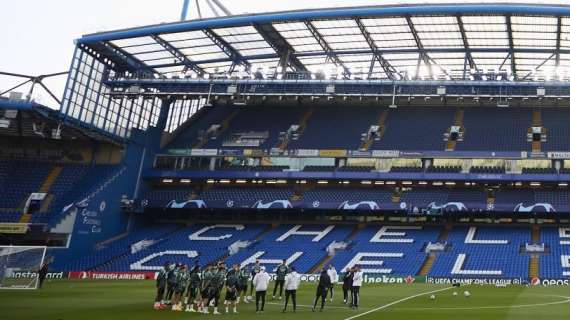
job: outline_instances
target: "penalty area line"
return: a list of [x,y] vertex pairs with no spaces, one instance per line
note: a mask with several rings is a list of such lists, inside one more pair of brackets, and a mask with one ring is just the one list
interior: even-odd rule
[[397,300],[381,306],[362,313],[349,317],[343,320],[351,320],[373,313],[382,310],[399,303],[416,298],[421,296],[430,294],[445,291],[451,289],[455,287],[448,287],[442,289],[434,290],[427,292],[417,294],[404,298]]

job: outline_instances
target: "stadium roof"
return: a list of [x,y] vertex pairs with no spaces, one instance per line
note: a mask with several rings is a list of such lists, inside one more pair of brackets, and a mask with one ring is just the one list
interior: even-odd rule
[[262,71],[268,74],[286,71],[335,74],[347,78],[399,79],[437,78],[464,79],[472,73],[505,73],[513,80],[531,80],[568,79],[570,75],[570,6],[519,4],[442,4],[438,5],[404,5],[338,8],[241,15],[164,24],[85,35],[76,41],[79,46],[108,61],[116,70],[134,72],[147,71],[159,74],[207,74]]
[[65,140],[94,140],[117,144],[116,137],[111,136],[101,131],[94,131],[87,128],[79,122],[68,119],[64,121],[58,111],[35,102],[17,101],[0,97],[0,120],[2,124],[0,127],[0,137],[17,137],[40,138],[52,138],[52,130],[60,130],[58,139]]

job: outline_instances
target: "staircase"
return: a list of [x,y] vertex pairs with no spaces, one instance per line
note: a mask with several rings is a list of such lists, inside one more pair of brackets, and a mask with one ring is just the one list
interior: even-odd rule
[[401,193],[396,191],[395,189],[393,193],[392,192],[391,202],[394,203],[400,203],[401,199]]
[[[54,166],[43,182],[38,191],[38,193],[48,193],[51,187],[55,182],[59,176],[63,168],[60,166]],[[53,195],[48,194],[42,203],[38,212],[47,212],[51,203],[53,200]],[[21,223],[28,223],[31,219],[32,215],[28,213],[23,213],[19,221]]]
[[431,255],[430,253],[424,262],[419,272],[419,275],[422,276],[426,276],[429,272],[431,269],[435,261],[436,255],[432,253]]
[[[541,111],[539,110],[533,110],[532,119],[532,127],[542,127],[541,115]],[[541,152],[541,141],[534,141],[533,139],[531,147],[532,152]],[[533,134],[532,133],[532,128],[529,128],[529,133]]]
[[[529,277],[531,278],[538,277],[539,273],[539,255],[537,254],[533,254],[530,256],[529,271]],[[533,244],[534,243],[536,243],[540,242],[540,229],[538,226],[534,225],[533,227],[532,225],[532,235],[531,235]]]
[[[303,114],[298,123],[299,123],[299,127],[297,131],[298,135],[301,136],[306,128],[308,123],[308,121],[311,116],[314,112],[314,108],[310,108]],[[289,138],[285,137],[279,144],[277,147],[281,150],[285,150],[289,142]]]
[[[420,277],[421,276],[425,276],[428,274],[432,267],[435,261],[437,255],[434,253],[430,253],[426,258],[419,272]],[[448,239],[449,233],[451,229],[451,225],[450,224],[446,224],[444,228],[440,234],[438,238],[438,242],[442,242]]]
[[[455,114],[453,125],[454,126],[464,127],[463,126],[464,110],[462,109],[458,109]],[[457,143],[457,141],[448,139],[445,151],[454,151]],[[448,134],[450,134],[451,129],[448,129]]]
[[[381,139],[385,131],[385,123],[387,119],[388,115],[388,110],[384,110],[380,115],[380,116],[376,124],[377,125],[379,126],[378,137]],[[360,149],[364,151],[368,151],[374,141],[374,139],[366,139],[362,144],[360,148]]]
[[48,211],[52,202],[53,202],[54,197],[53,194],[48,194],[44,200],[43,200],[39,210],[38,211],[38,212],[43,213]]
[[[216,134],[221,137],[229,127],[230,124],[233,118],[237,115],[239,111],[235,110],[231,113],[222,121],[220,129],[218,133]],[[207,136],[203,137],[191,147],[195,149],[200,149],[204,147],[207,143],[209,140],[209,136],[205,135]]]
[[27,213],[23,213],[25,214],[22,214],[19,220],[19,223],[29,223],[29,222],[31,219],[32,215]]
[[48,193],[51,187],[56,180],[59,176],[63,168],[60,166],[54,166],[42,184],[38,192],[43,193]]
[[530,258],[529,269],[529,277],[531,278],[538,277],[539,271],[539,256],[536,254],[532,254]]
[[[327,265],[334,256],[331,256],[327,254],[324,258],[319,261],[316,265],[312,267],[309,273],[311,274],[316,273],[320,270],[326,267]],[[355,226],[353,230],[351,232],[347,237],[345,241],[351,241],[365,226],[364,224],[360,224],[356,226]],[[340,269],[339,272],[341,272]]]

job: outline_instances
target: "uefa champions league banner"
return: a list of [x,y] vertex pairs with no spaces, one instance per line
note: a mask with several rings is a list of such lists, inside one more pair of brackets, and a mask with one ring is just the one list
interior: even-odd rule
[[483,276],[479,277],[475,276],[469,277],[436,277],[426,276],[425,282],[430,284],[451,285],[455,284],[466,285],[495,285],[499,286],[504,285],[519,285],[528,283],[527,279],[521,278],[513,278],[491,277],[493,278]]
[[265,200],[206,200],[196,199],[194,200],[172,200],[166,204],[165,208],[172,209],[205,209],[209,208],[222,209],[255,209],[259,210],[274,209],[292,209],[296,208],[303,209],[349,210],[360,211],[376,211],[380,210],[389,211],[401,211],[416,214],[471,213],[498,212],[531,213],[541,213],[570,212],[570,206],[554,205],[547,203],[527,202],[529,203],[507,203],[489,204],[482,202],[433,202],[426,204],[420,204],[401,202],[397,203],[366,200],[360,201],[330,201],[308,200],[292,201],[287,199]]

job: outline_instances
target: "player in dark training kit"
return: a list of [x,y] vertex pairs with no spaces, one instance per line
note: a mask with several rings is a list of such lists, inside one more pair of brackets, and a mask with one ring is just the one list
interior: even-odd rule
[[343,287],[342,285],[343,293],[343,300],[345,304],[349,304],[352,305],[352,285],[353,281],[354,273],[352,268],[347,268],[343,278]]
[[157,291],[155,299],[154,308],[155,310],[159,310],[164,308],[164,294],[166,289],[167,283],[167,276],[168,270],[170,266],[169,262],[166,262],[164,266],[160,269],[158,275],[157,274],[156,285]]
[[167,286],[166,299],[165,304],[171,304],[171,300],[174,293],[174,289],[176,285],[176,274],[178,270],[177,271],[178,265],[174,263],[169,266],[169,268],[167,274]]
[[208,308],[207,303],[209,303],[210,297],[210,282],[212,278],[213,274],[212,273],[212,266],[208,266],[204,271],[202,274],[201,280],[200,291],[201,300],[199,306],[199,312],[207,313],[208,312]]
[[201,280],[200,268],[198,264],[190,271],[189,280],[189,284],[187,292],[186,303],[186,312],[197,312],[194,308],[198,294],[200,290]]
[[276,268],[276,278],[275,285],[273,290],[272,299],[275,299],[277,289],[279,286],[279,300],[283,299],[282,298],[283,288],[285,282],[285,278],[288,272],[289,272],[289,268],[286,264],[286,260],[284,258],[281,264]]
[[185,291],[189,284],[190,275],[187,271],[187,265],[181,265],[178,269],[175,280],[174,294],[174,298],[172,302],[172,311],[183,311],[182,300]]
[[247,297],[247,291],[249,279],[249,275],[246,265],[239,270],[238,277],[238,290],[237,295],[238,293],[237,302],[239,303],[241,298],[243,297],[244,304],[245,303],[249,303],[249,301]]
[[212,302],[214,309],[213,314],[216,315],[222,314],[218,311],[218,307],[222,289],[224,285],[226,269],[223,263],[219,263],[217,268],[214,268],[211,274],[211,277],[208,284],[208,300],[204,307],[204,314],[208,313],[208,308]]
[[238,304],[237,298],[239,282],[238,278],[240,270],[238,264],[234,264],[231,270],[227,272],[226,279],[226,292],[224,304],[225,306],[225,311],[228,315],[230,305],[233,304],[233,313],[237,315],[237,302]]
[[326,297],[331,285],[331,281],[329,276],[326,270],[324,269],[323,269],[320,275],[320,277],[316,292],[314,303],[312,310],[314,312],[316,308],[319,298],[321,299],[321,306],[320,311],[323,311],[326,301]]

